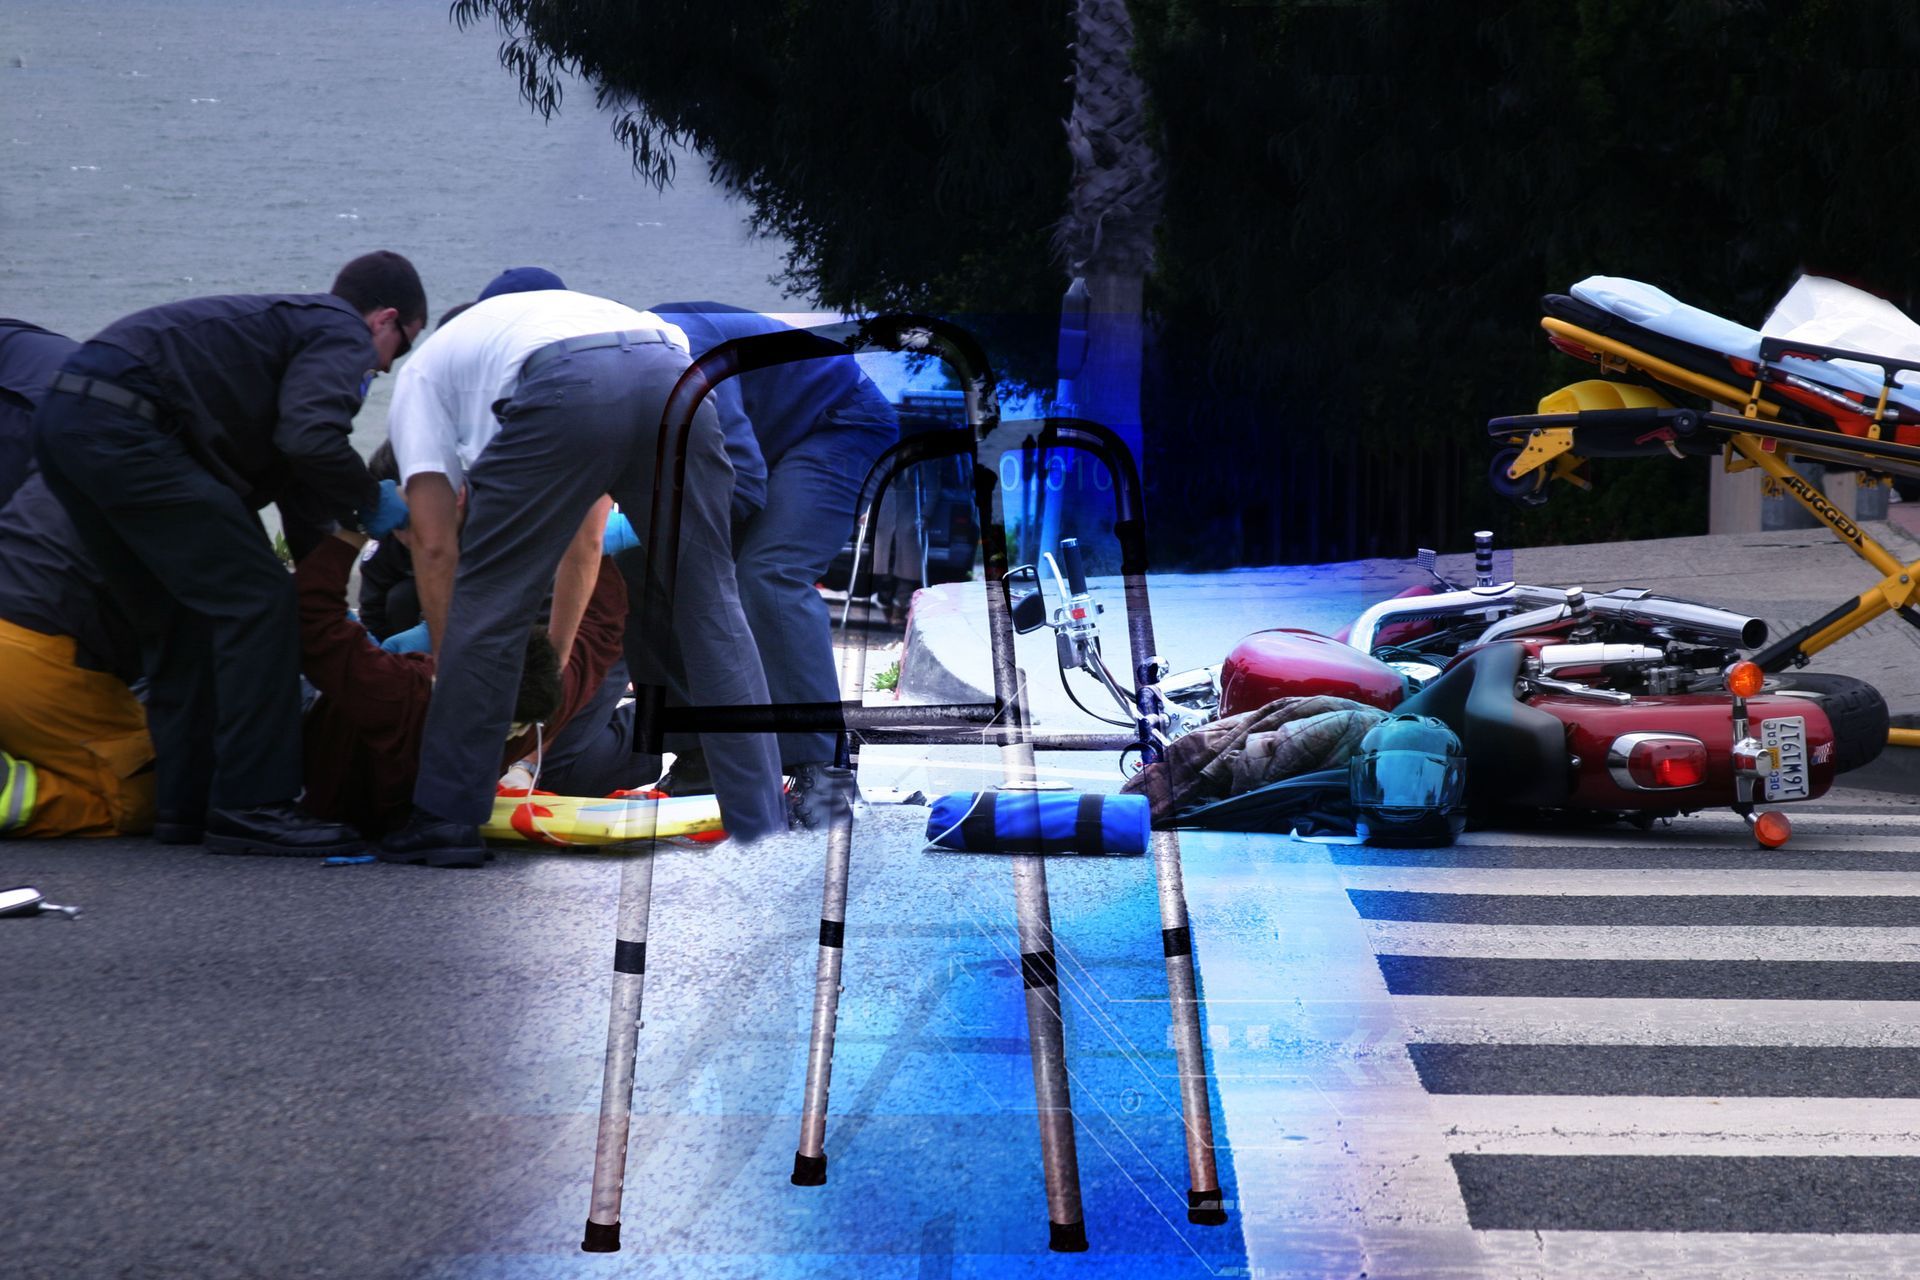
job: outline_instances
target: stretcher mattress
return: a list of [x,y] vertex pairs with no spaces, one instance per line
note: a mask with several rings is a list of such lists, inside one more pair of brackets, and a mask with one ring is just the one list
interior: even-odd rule
[[[1796,338],[1820,345],[1863,350],[1848,339],[1863,328],[1851,315],[1837,314],[1854,294],[1867,301],[1856,304],[1862,312],[1877,311],[1882,327],[1866,329],[1887,344],[1901,336],[1887,312],[1913,330],[1916,343],[1920,343],[1920,329],[1889,305],[1834,281],[1805,277],[1774,314],[1775,321],[1785,316],[1787,323],[1771,324],[1766,334],[1680,301],[1654,286],[1620,277],[1592,276],[1572,286],[1572,297],[1611,316],[1669,340],[1729,358],[1758,361],[1763,336]],[[1813,360],[1790,355],[1777,362],[1776,367],[1838,391],[1863,394],[1871,405],[1881,392],[1882,372],[1853,362]],[[1901,375],[1889,400],[1905,409],[1920,412],[1920,388],[1912,371]],[[1896,349],[1886,353],[1898,357],[1906,353]]]

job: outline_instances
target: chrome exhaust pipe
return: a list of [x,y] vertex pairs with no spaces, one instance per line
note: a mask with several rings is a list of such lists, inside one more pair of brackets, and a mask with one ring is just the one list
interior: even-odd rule
[[1438,593],[1422,596],[1398,597],[1378,602],[1364,611],[1353,625],[1348,644],[1362,653],[1372,654],[1376,635],[1383,625],[1396,622],[1461,617],[1476,613],[1485,613],[1491,616],[1510,612],[1517,606],[1516,591],[1527,590],[1511,582],[1493,587]]
[[[1354,624],[1348,644],[1363,653],[1372,653],[1378,631],[1389,623],[1471,616],[1480,612],[1496,619],[1474,643],[1486,643],[1545,628],[1569,616],[1565,589],[1508,583],[1489,589],[1476,589],[1388,599],[1366,609]],[[1626,589],[1586,597],[1586,606],[1593,614],[1645,628],[1663,638],[1691,643],[1720,644],[1751,650],[1765,644],[1769,628],[1764,620],[1691,602],[1656,596],[1642,590]]]
[[[1765,644],[1769,630],[1764,620],[1687,601],[1662,597],[1636,590],[1622,590],[1585,598],[1590,613],[1640,627],[1662,638],[1690,643],[1724,645],[1750,650]],[[1567,606],[1554,590],[1522,587],[1515,594],[1519,604],[1539,606],[1496,622],[1478,639],[1481,644],[1546,627],[1568,616]]]

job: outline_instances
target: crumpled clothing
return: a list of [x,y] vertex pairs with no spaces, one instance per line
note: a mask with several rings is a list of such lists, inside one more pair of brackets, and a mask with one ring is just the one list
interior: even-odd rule
[[1219,720],[1172,741],[1162,759],[1146,766],[1123,784],[1123,792],[1147,795],[1156,827],[1187,809],[1247,792],[1281,779],[1343,765],[1352,757],[1368,730],[1388,716],[1380,709],[1339,697],[1321,696],[1280,698],[1259,708]]

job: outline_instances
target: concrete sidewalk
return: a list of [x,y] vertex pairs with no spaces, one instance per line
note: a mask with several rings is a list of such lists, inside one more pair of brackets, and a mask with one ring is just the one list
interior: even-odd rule
[[[1519,549],[1510,554],[1513,575],[1538,585],[1583,586],[1594,591],[1637,587],[1762,617],[1776,636],[1811,621],[1877,582],[1880,574],[1824,529]],[[1425,579],[1410,560],[1375,559],[1335,564],[1238,570],[1215,573],[1149,575],[1157,650],[1177,670],[1219,663],[1243,635],[1267,627],[1303,628],[1332,635],[1371,604]],[[984,583],[937,586],[916,593],[901,665],[900,696],[908,702],[992,701]],[[1920,715],[1920,632],[1889,614],[1816,656],[1813,669],[1853,675],[1879,687],[1895,715]],[[1036,723],[1052,730],[1086,730],[1099,727],[1067,699],[1058,676],[1050,630],[1019,638],[1018,647]],[[1126,621],[1120,579],[1099,578],[1090,585],[1105,609],[1101,622],[1104,652],[1117,674],[1128,670]],[[1864,525],[1869,534],[1906,562],[1920,557],[1920,509],[1895,508],[1897,520]],[[1076,693],[1089,706],[1106,713],[1111,702],[1088,677],[1074,675]],[[1472,581],[1471,554],[1442,555],[1441,572],[1455,581]]]

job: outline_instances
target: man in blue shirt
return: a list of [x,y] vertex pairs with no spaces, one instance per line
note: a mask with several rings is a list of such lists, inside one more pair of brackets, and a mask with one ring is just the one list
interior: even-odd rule
[[[854,528],[859,490],[875,460],[899,437],[896,411],[849,356],[798,361],[749,372],[722,382],[712,395],[736,477],[733,502],[735,556],[740,598],[758,646],[773,704],[838,702],[841,697],[832,649],[830,614],[815,586]],[[650,308],[685,331],[695,358],[731,339],[789,330],[790,326],[763,314],[715,302],[682,302]],[[804,825],[818,825],[828,811],[820,771],[834,761],[835,743],[829,733],[780,734],[782,770],[792,778],[793,816]],[[687,769],[676,759],[673,784],[686,791]]]

